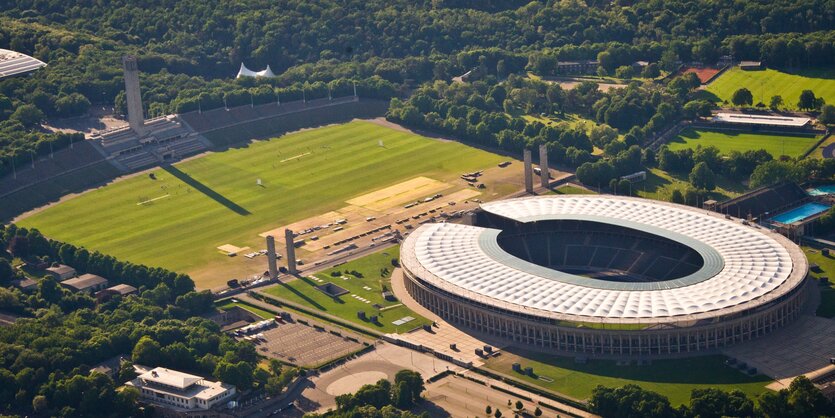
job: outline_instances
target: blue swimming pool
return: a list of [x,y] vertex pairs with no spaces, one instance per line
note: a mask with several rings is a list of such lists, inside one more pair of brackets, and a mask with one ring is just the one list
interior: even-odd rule
[[812,196],[829,195],[835,194],[835,185],[824,185],[826,186],[821,186],[811,189],[807,190],[808,194]]
[[812,216],[828,210],[830,206],[818,203],[807,203],[802,206],[778,215],[772,218],[773,221],[779,222],[785,224],[789,224],[803,220]]

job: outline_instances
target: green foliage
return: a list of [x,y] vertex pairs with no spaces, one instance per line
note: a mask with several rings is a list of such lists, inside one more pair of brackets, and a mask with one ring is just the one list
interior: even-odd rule
[[818,121],[822,123],[827,125],[831,125],[835,124],[835,105],[827,104],[822,107],[820,116],[818,117]]
[[749,106],[753,104],[753,96],[750,90],[744,87],[736,90],[733,94],[731,100],[732,103],[737,106]]
[[695,165],[688,178],[691,185],[698,189],[701,189],[709,191],[714,190],[716,186],[716,177],[714,173],[710,168],[706,162],[700,162]]

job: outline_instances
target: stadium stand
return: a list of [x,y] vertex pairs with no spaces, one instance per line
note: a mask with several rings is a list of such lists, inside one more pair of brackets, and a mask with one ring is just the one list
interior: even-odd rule
[[811,199],[804,189],[795,183],[787,182],[771,186],[762,187],[716,205],[716,211],[722,213],[739,218],[750,218],[755,219],[767,214],[775,214],[779,212],[801,204]]
[[477,221],[491,224],[493,228],[502,225],[503,232],[498,237],[499,246],[512,255],[538,265],[584,276],[617,281],[638,282],[670,280],[690,275],[699,269],[703,263],[701,256],[694,250],[681,244],[639,231],[605,224],[586,221],[544,221],[528,223],[516,223],[481,213]]

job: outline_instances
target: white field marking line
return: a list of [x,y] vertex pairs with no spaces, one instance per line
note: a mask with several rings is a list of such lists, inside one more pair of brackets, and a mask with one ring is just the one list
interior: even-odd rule
[[311,152],[307,152],[302,154],[301,154],[291,157],[281,160],[280,163],[286,162],[292,160],[311,154]]
[[170,196],[170,194],[165,194],[165,195],[151,199],[141,202],[137,203],[137,206],[147,204],[145,203],[150,203],[154,201],[166,198]]

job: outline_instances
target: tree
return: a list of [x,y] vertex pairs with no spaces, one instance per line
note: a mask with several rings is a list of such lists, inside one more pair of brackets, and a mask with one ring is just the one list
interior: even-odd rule
[[502,414],[501,410],[497,409],[496,408],[494,415],[495,418],[501,418],[503,414]]
[[24,127],[29,128],[39,125],[41,121],[45,119],[43,112],[33,105],[26,104],[18,107],[11,116],[10,119],[20,122]]
[[5,286],[9,284],[15,277],[15,272],[8,260],[4,258],[0,258],[0,286]]
[[522,410],[524,406],[522,402],[519,400],[517,400],[515,404],[515,408],[517,411],[521,411]]
[[419,373],[405,369],[398,372],[395,376],[395,385],[398,386],[402,383],[404,388],[408,393],[413,405],[421,399],[421,394],[424,390],[424,383],[422,378]]
[[148,335],[141,337],[134,347],[131,358],[133,362],[140,364],[152,366],[152,367],[160,363],[161,359],[160,351],[161,349],[161,345]]
[[775,95],[770,98],[769,107],[773,110],[777,110],[780,108],[784,105],[784,101],[781,95]]
[[492,409],[490,405],[487,405],[485,409],[485,413],[488,415],[492,414]]
[[537,417],[542,416],[543,412],[539,406],[538,405],[535,409],[534,413],[535,414],[533,415]]
[[827,104],[822,107],[821,113],[818,118],[818,121],[826,125],[830,125],[835,124],[835,105]]
[[671,194],[671,202],[679,204],[684,204],[685,201],[682,192],[678,189],[674,189],[672,193]]
[[43,413],[47,410],[48,406],[47,398],[42,395],[38,395],[33,398],[32,403],[33,410],[38,413]]
[[744,87],[737,90],[733,93],[731,101],[734,105],[739,106],[743,106],[747,105],[749,106],[753,104],[753,96],[750,90]]
[[28,237],[23,235],[16,235],[10,240],[8,250],[13,256],[24,259],[28,258],[30,254],[30,245]]
[[709,388],[705,389],[693,389],[691,393],[690,404],[691,413],[695,416],[701,418],[744,417],[754,416],[754,403],[742,392],[738,390],[727,392],[714,388]]
[[593,390],[589,403],[592,412],[604,418],[634,417],[653,418],[671,418],[677,415],[667,398],[657,393],[645,390],[635,384],[629,384],[615,389],[598,386]]
[[812,110],[819,109],[823,103],[817,98],[812,90],[804,90],[800,93],[798,104],[798,108],[802,110]]

